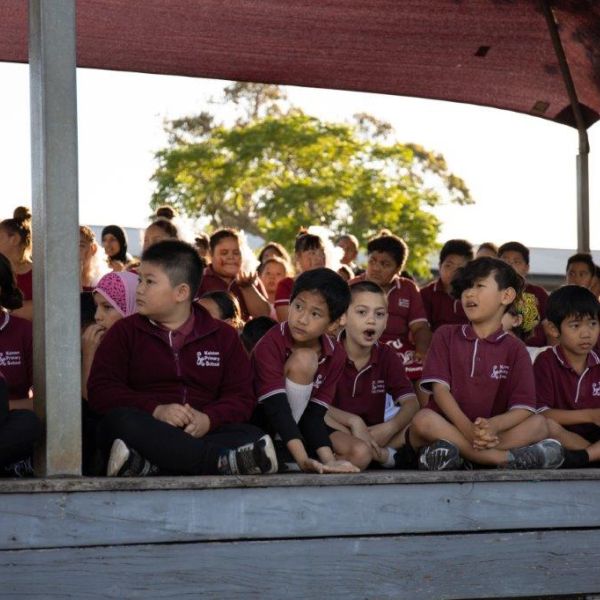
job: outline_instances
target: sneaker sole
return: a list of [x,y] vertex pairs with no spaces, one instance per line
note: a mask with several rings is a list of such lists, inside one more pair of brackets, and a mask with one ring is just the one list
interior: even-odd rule
[[129,457],[130,453],[129,449],[123,441],[119,439],[115,439],[111,448],[110,456],[107,468],[107,477],[117,477],[124,464],[125,464]]
[[264,474],[273,474],[278,472],[278,464],[277,457],[274,444],[270,436],[265,434],[259,441],[265,441],[264,451],[271,464],[271,466],[268,470],[264,471]]

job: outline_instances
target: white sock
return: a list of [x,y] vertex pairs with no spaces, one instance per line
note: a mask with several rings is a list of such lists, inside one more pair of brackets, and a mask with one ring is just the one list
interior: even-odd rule
[[381,463],[382,468],[390,469],[395,467],[395,461],[396,449],[390,448],[392,447],[387,447],[388,455],[388,456],[385,462]]

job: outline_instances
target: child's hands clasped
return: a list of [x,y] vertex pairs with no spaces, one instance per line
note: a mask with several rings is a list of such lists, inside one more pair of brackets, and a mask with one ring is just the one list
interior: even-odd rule
[[473,445],[474,449],[479,450],[490,449],[496,447],[499,443],[499,439],[497,430],[489,419],[478,417],[473,424]]
[[165,422],[175,427],[182,428],[187,433],[198,438],[204,436],[208,431],[210,427],[210,420],[207,415],[193,408],[188,404],[183,405],[174,403],[172,404],[166,404],[157,406],[153,412],[153,416],[158,420]]

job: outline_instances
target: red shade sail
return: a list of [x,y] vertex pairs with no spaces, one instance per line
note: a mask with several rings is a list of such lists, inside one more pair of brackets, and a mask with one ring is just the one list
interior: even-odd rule
[[[480,104],[530,114],[574,126],[574,120],[544,16],[537,0],[77,0],[78,65],[83,67],[366,91]],[[595,0],[555,0],[552,5],[587,127],[600,118],[600,3]],[[27,4],[24,0],[3,0],[0,4],[0,61],[27,62],[28,43]]]

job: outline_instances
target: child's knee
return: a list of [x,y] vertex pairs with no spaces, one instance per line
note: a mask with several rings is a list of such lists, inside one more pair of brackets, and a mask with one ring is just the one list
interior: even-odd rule
[[546,421],[546,425],[548,429],[548,437],[555,437],[560,436],[564,429],[562,426],[552,419],[544,417]]
[[362,440],[356,440],[352,445],[349,456],[347,458],[350,462],[362,470],[366,469],[372,461],[373,455],[371,448]]
[[291,355],[285,363],[285,376],[293,382],[306,385],[312,383],[318,367],[318,356],[316,352],[310,349],[304,348],[297,348]]
[[536,414],[531,416],[527,420],[527,422],[533,435],[542,439],[549,437],[549,429],[548,420],[544,416]]
[[411,422],[410,428],[417,434],[422,437],[431,431],[436,414],[432,410],[428,409],[421,409],[416,413]]

